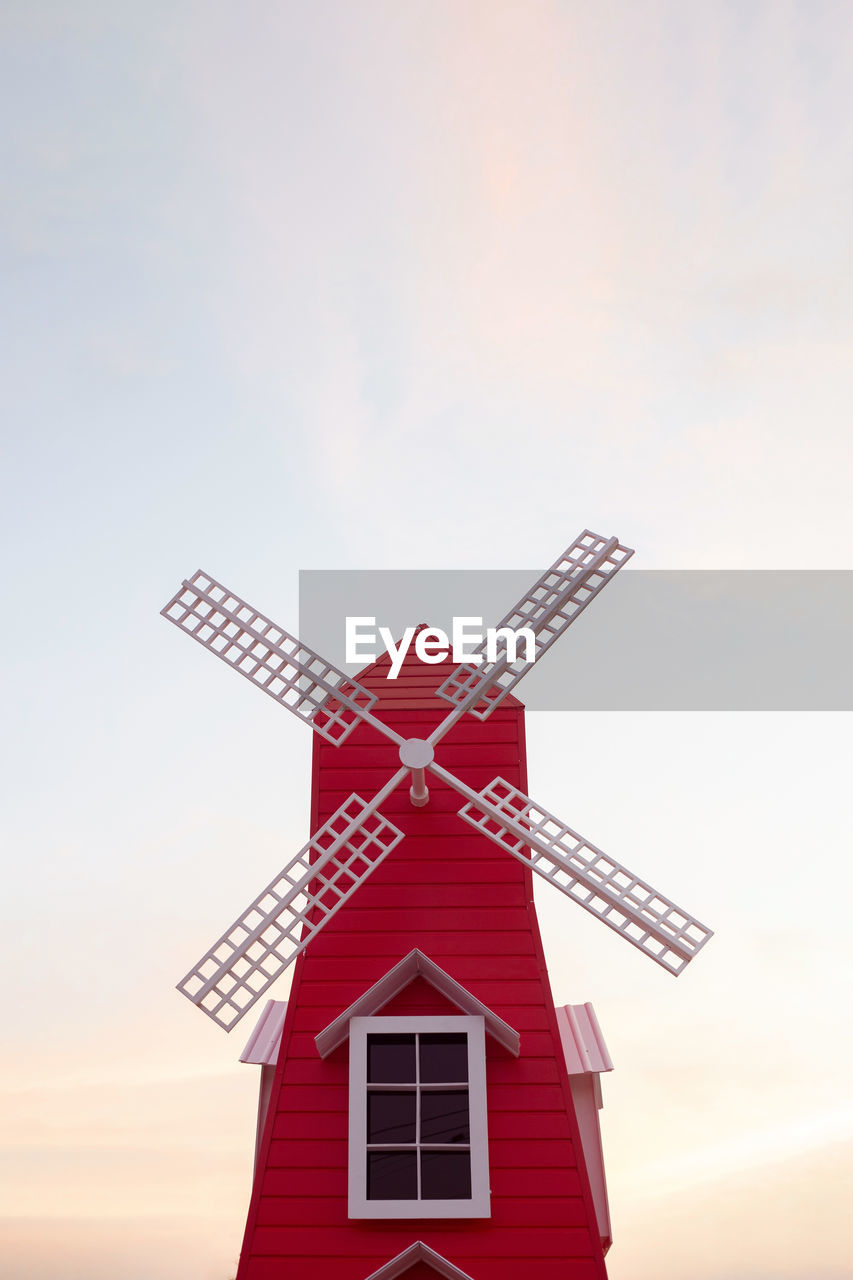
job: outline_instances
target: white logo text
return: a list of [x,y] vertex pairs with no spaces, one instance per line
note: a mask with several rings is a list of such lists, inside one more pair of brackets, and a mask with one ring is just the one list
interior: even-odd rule
[[[442,629],[406,627],[399,643],[395,643],[392,631],[384,626],[376,627],[376,617],[346,617],[346,663],[372,662],[376,659],[377,637],[392,660],[388,679],[396,679],[414,638],[414,651],[419,660],[427,664],[440,664],[451,654],[456,664],[470,663],[475,666],[497,662],[499,647],[510,666],[520,660],[529,665],[535,660],[535,636],[532,628],[522,627],[515,630],[508,627],[483,629],[482,617],[453,617],[451,635]],[[524,657],[519,660],[518,651],[522,638],[524,642]]]

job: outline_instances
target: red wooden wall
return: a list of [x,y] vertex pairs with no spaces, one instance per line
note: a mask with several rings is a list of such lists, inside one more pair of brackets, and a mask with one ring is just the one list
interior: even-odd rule
[[[607,1280],[533,904],[530,871],[457,818],[460,798],[428,774],[430,805],[416,810],[409,802],[407,781],[380,808],[407,836],[298,958],[237,1280],[264,1280],[310,1275],[313,1280],[362,1280],[419,1238],[475,1280]],[[321,1061],[312,1038],[416,946],[521,1034],[521,1054],[516,1060],[487,1036],[488,1119],[492,1206],[491,1219],[347,1220],[348,1042]],[[484,724],[466,715],[437,747],[435,759],[478,790],[498,774],[527,791],[523,707],[508,697]],[[312,832],[354,791],[369,800],[399,766],[397,748],[368,727],[360,724],[341,747],[333,747],[315,736],[312,797]],[[408,659],[395,683],[385,680],[386,658],[358,678],[381,696],[373,712],[405,737],[426,737],[450,708],[432,693],[453,666],[426,666]],[[456,1012],[420,978],[382,1009],[381,1013]],[[408,1276],[429,1273],[422,1262]]]

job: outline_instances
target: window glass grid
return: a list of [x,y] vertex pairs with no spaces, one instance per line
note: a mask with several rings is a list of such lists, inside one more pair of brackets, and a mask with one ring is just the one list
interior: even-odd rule
[[[465,1032],[453,1037],[439,1037],[445,1041],[452,1038],[463,1050],[466,1062],[466,1080],[422,1081],[421,1040],[423,1035],[426,1043],[434,1043],[440,1038],[434,1034],[415,1032],[404,1038],[413,1042],[415,1076],[414,1080],[397,1083],[389,1081],[367,1080],[367,1095],[382,1093],[413,1094],[415,1098],[415,1139],[413,1143],[397,1142],[381,1143],[371,1142],[369,1130],[366,1152],[368,1199],[386,1198],[370,1195],[370,1153],[408,1152],[415,1155],[417,1201],[423,1201],[423,1168],[422,1153],[455,1152],[468,1154],[470,1180],[470,1109],[467,1070],[468,1038]],[[423,1140],[421,1094],[439,1094],[443,1092],[465,1094],[465,1125],[468,1135],[468,1141],[439,1142]],[[378,1042],[382,1037],[368,1035],[366,1047],[369,1061],[371,1041]]]

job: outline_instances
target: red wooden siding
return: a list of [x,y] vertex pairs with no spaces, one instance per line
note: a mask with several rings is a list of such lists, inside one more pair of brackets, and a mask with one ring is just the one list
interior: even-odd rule
[[[530,871],[458,820],[459,798],[427,774],[431,803],[421,810],[410,806],[407,781],[380,807],[407,836],[297,960],[237,1280],[270,1280],[311,1274],[312,1280],[362,1280],[419,1239],[476,1280],[516,1280],[527,1271],[533,1280],[607,1280],[533,904]],[[487,1036],[487,1085],[492,1214],[490,1219],[347,1220],[348,1043],[322,1061],[312,1038],[416,946],[521,1034],[521,1054],[517,1060]],[[499,773],[526,792],[523,707],[508,697],[485,724],[466,716],[437,747],[436,759],[479,789]],[[313,831],[354,791],[369,800],[400,765],[395,747],[361,724],[338,749],[315,737],[312,800]],[[425,737],[450,708],[432,692],[451,668],[407,661],[396,683],[384,680],[385,659],[358,678],[381,696],[374,713],[405,737]],[[386,1013],[448,1012],[447,1000],[419,978],[380,1011]],[[405,1278],[435,1276],[421,1261]]]

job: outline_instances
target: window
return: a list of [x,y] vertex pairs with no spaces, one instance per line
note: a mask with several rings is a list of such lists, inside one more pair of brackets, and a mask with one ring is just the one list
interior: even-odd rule
[[484,1019],[480,1016],[450,1016],[446,1017],[353,1017],[350,1026],[349,1217],[490,1217],[486,1112]]

